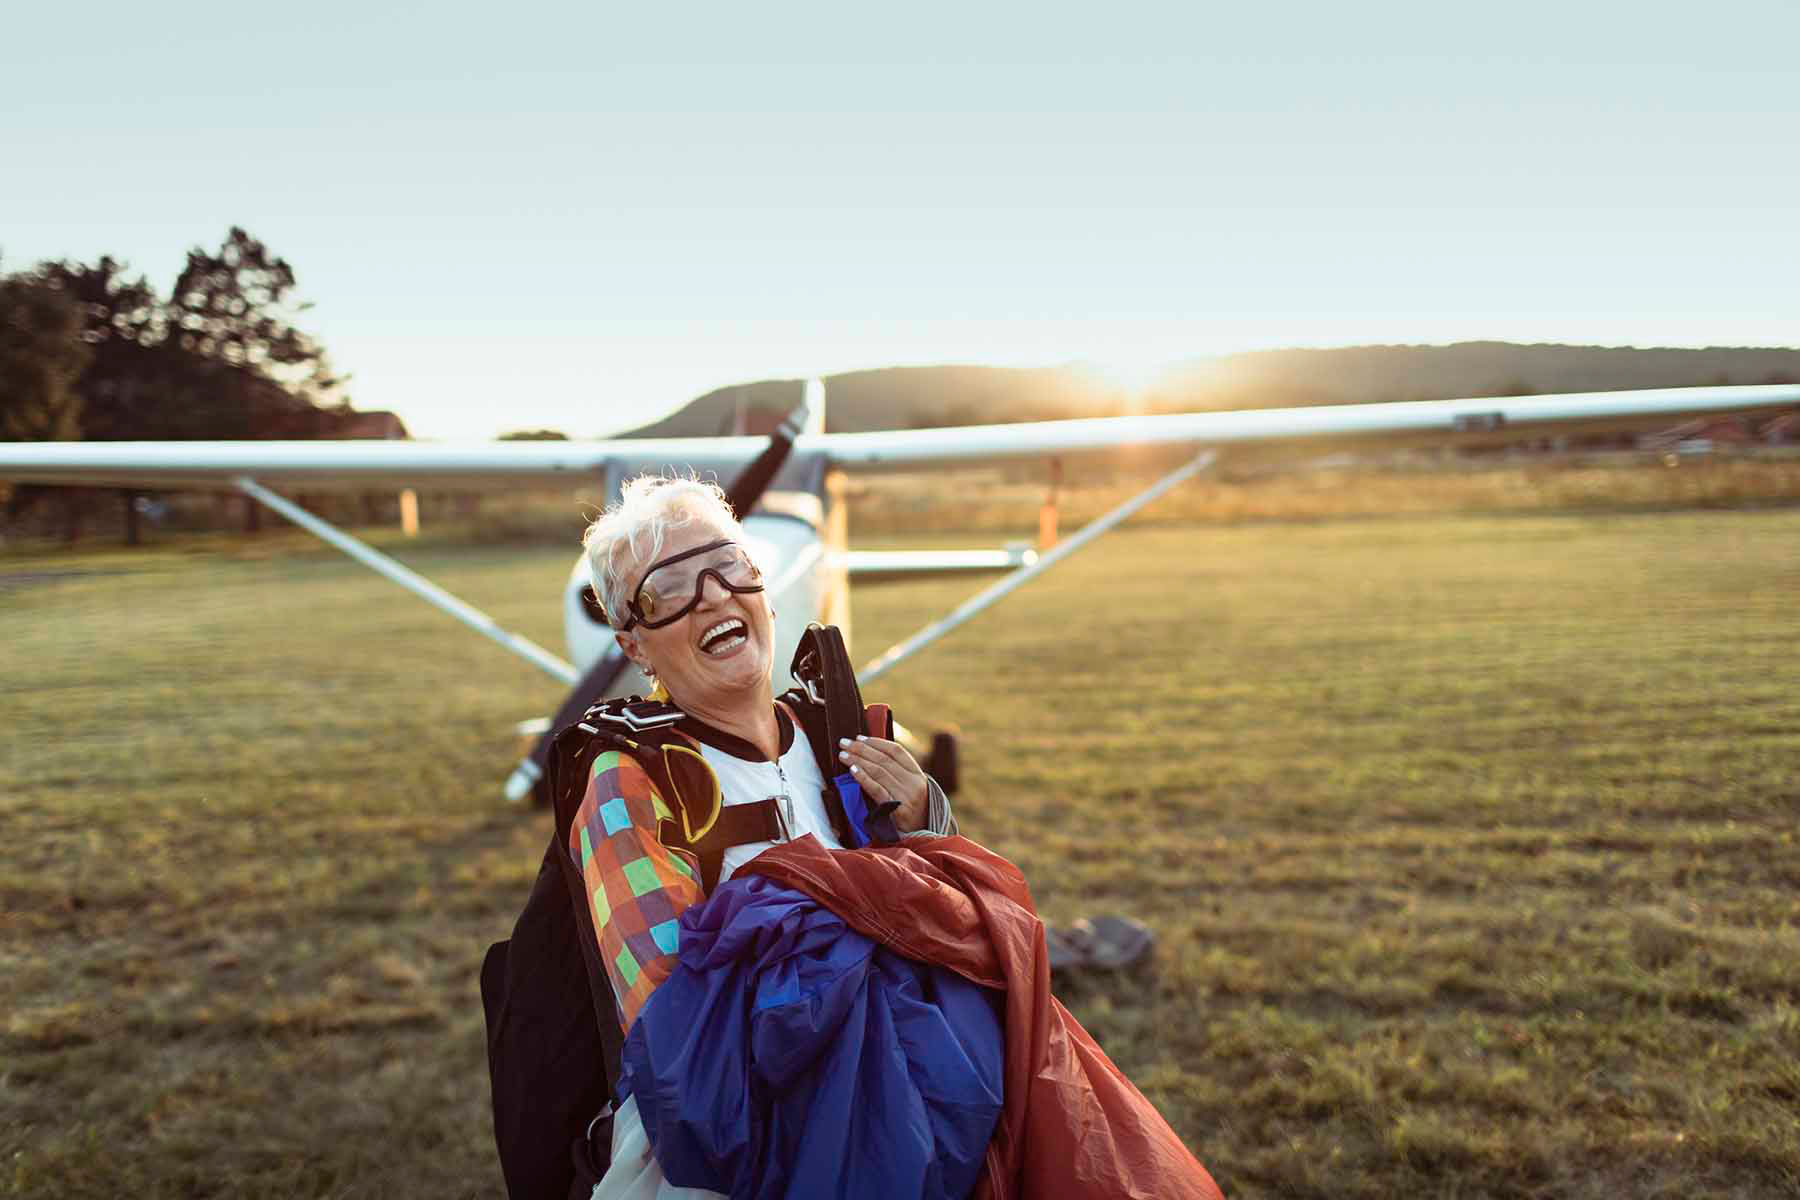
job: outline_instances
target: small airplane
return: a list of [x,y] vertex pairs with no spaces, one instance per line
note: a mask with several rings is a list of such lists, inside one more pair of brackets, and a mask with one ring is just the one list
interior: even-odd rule
[[[237,490],[313,533],[561,681],[570,691],[554,718],[526,724],[538,742],[506,782],[507,797],[521,800],[539,781],[553,733],[575,721],[598,699],[651,690],[618,649],[578,556],[562,592],[567,662],[495,621],[394,560],[281,496],[270,484],[310,490],[433,487],[448,489],[598,485],[610,497],[634,474],[688,472],[731,480],[726,491],[768,581],[778,646],[793,647],[811,622],[837,625],[850,638],[850,574],[1011,567],[1008,573],[945,616],[867,662],[857,677],[865,685],[1106,532],[1175,486],[1213,465],[1222,449],[1274,443],[1282,449],[1372,441],[1390,445],[1495,444],[1536,437],[1663,428],[1696,417],[1800,406],[1800,385],[1729,386],[1128,416],[866,433],[824,433],[825,389],[817,379],[804,385],[802,400],[771,437],[456,443],[341,441],[0,443],[0,481],[171,490]],[[1023,460],[1174,451],[1192,452],[1192,457],[1068,539],[1042,551],[861,553],[849,551],[841,472],[911,470]],[[954,790],[955,741],[941,734],[922,757],[939,782]],[[792,685],[778,653],[777,693]]]

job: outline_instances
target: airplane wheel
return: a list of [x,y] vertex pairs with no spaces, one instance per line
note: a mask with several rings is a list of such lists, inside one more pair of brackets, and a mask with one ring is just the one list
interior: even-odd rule
[[959,782],[959,749],[957,736],[950,732],[941,730],[934,733],[926,769],[948,796],[957,793]]

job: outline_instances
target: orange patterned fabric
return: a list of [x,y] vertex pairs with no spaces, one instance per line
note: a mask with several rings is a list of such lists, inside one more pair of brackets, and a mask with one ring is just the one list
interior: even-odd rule
[[614,991],[621,1025],[628,1029],[650,994],[672,972],[678,947],[678,922],[683,911],[703,898],[697,865],[691,855],[665,847],[657,837],[658,820],[669,818],[671,812],[642,767],[627,754],[611,751],[596,756],[582,802],[571,823],[568,850],[581,872],[599,942],[603,962]]

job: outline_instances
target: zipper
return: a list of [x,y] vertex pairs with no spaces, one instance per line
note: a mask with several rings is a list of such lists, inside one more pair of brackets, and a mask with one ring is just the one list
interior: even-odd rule
[[793,837],[792,829],[795,821],[794,803],[785,773],[778,758],[774,764],[780,783],[781,789],[777,804],[778,811],[782,817],[784,841],[791,841]]

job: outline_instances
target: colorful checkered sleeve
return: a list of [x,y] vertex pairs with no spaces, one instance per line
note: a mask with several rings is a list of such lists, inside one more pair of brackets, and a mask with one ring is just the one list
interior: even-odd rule
[[627,1029],[652,991],[673,969],[678,942],[678,919],[687,907],[703,898],[696,864],[688,855],[663,847],[657,836],[657,821],[671,814],[643,768],[630,756],[614,751],[596,757],[582,803],[571,825],[569,851],[579,866],[590,902],[603,962],[614,990],[621,1022]]

